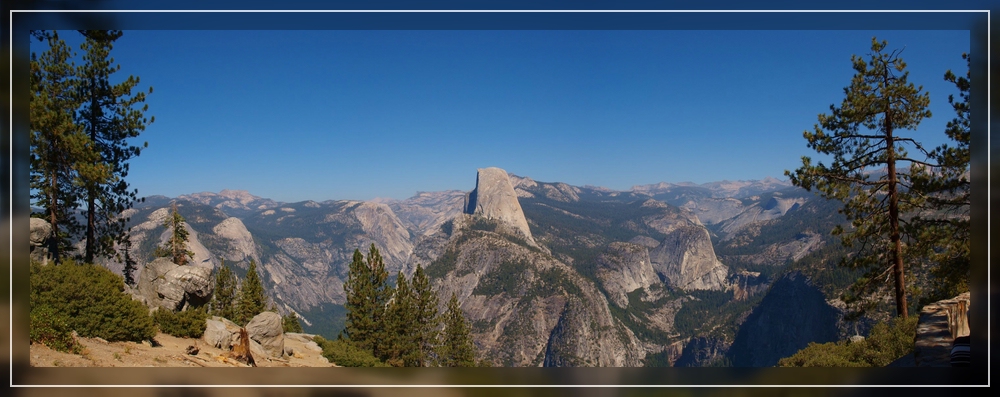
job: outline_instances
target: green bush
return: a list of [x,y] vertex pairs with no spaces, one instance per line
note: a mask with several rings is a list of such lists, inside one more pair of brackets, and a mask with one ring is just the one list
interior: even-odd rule
[[30,342],[43,344],[55,350],[69,353],[78,354],[82,351],[82,347],[72,335],[72,329],[68,326],[66,317],[48,306],[38,305],[33,308],[30,313]]
[[359,348],[347,340],[340,339],[329,341],[317,335],[314,339],[323,350],[322,355],[331,362],[344,367],[388,367],[388,365],[374,357],[371,352]]
[[884,367],[899,358],[911,353],[914,348],[914,338],[918,319],[914,316],[906,320],[894,319],[890,323],[880,322],[874,326],[865,340],[857,342],[843,341],[820,344],[812,343],[792,356],[779,360],[778,365],[784,367]]
[[139,341],[152,339],[156,333],[156,327],[145,305],[132,299],[124,291],[123,279],[106,268],[91,264],[78,264],[70,259],[61,264],[43,266],[32,262],[30,269],[30,305],[32,309],[46,307],[66,318],[66,325],[84,337],[98,337],[110,341]]
[[153,317],[154,321],[158,326],[161,332],[177,337],[190,338],[200,338],[206,329],[206,320],[208,316],[207,312],[204,307],[195,309],[191,309],[177,313],[161,308],[154,311]]

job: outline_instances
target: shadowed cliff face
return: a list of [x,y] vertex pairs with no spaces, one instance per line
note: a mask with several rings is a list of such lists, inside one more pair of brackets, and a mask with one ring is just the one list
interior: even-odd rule
[[734,366],[741,367],[768,367],[776,365],[779,359],[793,355],[811,342],[822,343],[836,341],[839,335],[838,322],[840,318],[838,311],[826,301],[822,293],[801,273],[795,272],[786,275],[774,283],[767,294],[742,325],[729,351],[729,355]]

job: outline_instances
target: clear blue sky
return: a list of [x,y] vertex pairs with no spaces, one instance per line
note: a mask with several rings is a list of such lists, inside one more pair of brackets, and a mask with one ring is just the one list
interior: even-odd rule
[[[948,68],[964,75],[966,68],[960,54],[969,51],[969,31],[153,31],[126,31],[112,52],[124,75],[140,75],[142,87],[155,87],[147,102],[156,121],[141,136],[150,146],[131,162],[130,182],[144,196],[241,189],[280,201],[391,198],[403,199],[421,191],[474,188],[476,168],[495,166],[535,180],[626,189],[640,183],[781,178],[784,170],[799,167],[801,155],[817,156],[807,148],[801,133],[815,124],[818,115],[840,101],[853,73],[849,57],[869,53],[871,36],[888,40],[890,49],[903,47],[911,81],[930,92],[932,116],[910,135],[932,147],[944,142],[944,125],[954,117],[946,98],[958,92],[942,78]],[[72,43],[80,41],[75,31],[61,34]],[[32,51],[45,49],[33,40]]]

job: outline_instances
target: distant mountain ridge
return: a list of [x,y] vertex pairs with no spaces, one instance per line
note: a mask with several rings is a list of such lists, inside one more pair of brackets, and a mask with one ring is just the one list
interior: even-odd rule
[[[352,252],[376,244],[393,279],[398,271],[410,276],[418,263],[424,265],[445,302],[453,291],[473,324],[475,341],[499,364],[521,366],[636,366],[652,355],[665,354],[674,360],[681,355],[691,334],[691,323],[674,324],[686,302],[729,294],[745,301],[762,292],[766,278],[731,264],[762,266],[803,256],[819,248],[822,241],[808,230],[759,248],[753,244],[763,226],[774,227],[811,200],[808,193],[777,180],[640,185],[626,191],[542,181],[507,173],[498,168],[479,169],[476,184],[468,191],[419,192],[407,199],[299,201],[291,204],[260,197],[243,190],[191,193],[174,198],[151,196],[130,211],[137,255],[148,256],[167,234],[160,224],[173,201],[187,220],[196,263],[218,268],[225,260],[242,278],[250,260],[257,262],[267,290],[281,311],[298,313],[309,331],[334,337],[343,323],[343,286]],[[696,346],[728,346],[733,340],[701,340]],[[727,256],[716,256],[716,243],[743,249],[727,248]],[[107,267],[120,272],[121,266],[109,260]]]

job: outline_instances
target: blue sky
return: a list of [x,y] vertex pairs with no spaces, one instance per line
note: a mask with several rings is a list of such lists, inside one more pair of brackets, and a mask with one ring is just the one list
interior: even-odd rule
[[[803,155],[815,156],[806,146],[801,133],[815,124],[817,115],[840,103],[852,75],[850,56],[868,54],[872,35],[889,41],[889,48],[902,48],[912,82],[930,92],[932,117],[907,134],[932,147],[944,142],[944,125],[954,117],[946,98],[957,91],[942,78],[948,68],[964,74],[963,52],[969,52],[969,31],[126,31],[112,52],[124,75],[140,75],[142,87],[155,87],[147,102],[155,121],[141,136],[150,146],[131,162],[130,183],[143,195],[172,195],[237,188],[280,201],[344,199],[407,198],[416,192],[474,188],[476,168],[495,166],[538,180],[624,189],[647,183],[782,178],[784,170],[797,168]],[[76,32],[61,35],[73,44],[79,41]],[[32,42],[32,51],[44,50],[40,43]]]

